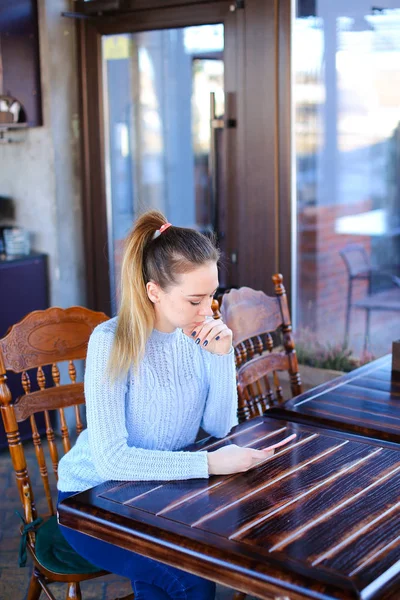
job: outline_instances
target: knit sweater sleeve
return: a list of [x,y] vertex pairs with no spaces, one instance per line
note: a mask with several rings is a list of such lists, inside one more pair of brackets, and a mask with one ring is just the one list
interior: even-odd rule
[[209,384],[205,410],[203,415],[202,426],[209,434],[220,438],[225,436],[238,422],[237,416],[238,400],[236,382],[236,376],[233,347],[228,354],[224,355],[213,354],[201,349],[205,359],[208,373]]
[[88,436],[91,455],[98,475],[106,480],[177,480],[208,477],[207,452],[198,452],[151,450],[130,446],[127,444],[128,436],[125,419],[125,397],[127,390],[127,380],[111,381],[106,372],[115,333],[106,330],[96,331],[95,329],[89,341],[85,374],[85,390]]

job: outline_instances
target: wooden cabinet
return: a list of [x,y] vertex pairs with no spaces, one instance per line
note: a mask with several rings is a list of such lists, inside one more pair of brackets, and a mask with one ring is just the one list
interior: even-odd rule
[[31,127],[42,125],[42,115],[39,48],[38,9],[37,0],[18,0],[18,2],[0,1],[0,64],[2,68],[0,72],[0,93],[16,99],[21,105],[23,110],[19,122],[25,123]]
[[[32,254],[28,256],[0,261],[0,337],[4,336],[10,326],[22,319],[25,315],[34,310],[42,310],[48,308],[49,304],[48,295],[47,261],[46,254]],[[23,393],[20,375],[9,372],[8,377],[8,383],[14,400]],[[20,425],[21,439],[30,439],[31,433],[29,422],[25,422]],[[2,420],[0,418],[0,449],[7,446]],[[32,383],[37,378],[33,374]],[[39,426],[43,431],[43,422]]]

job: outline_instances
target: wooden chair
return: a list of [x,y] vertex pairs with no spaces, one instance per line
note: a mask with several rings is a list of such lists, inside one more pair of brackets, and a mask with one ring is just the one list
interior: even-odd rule
[[276,274],[272,277],[275,287],[275,297],[269,297],[264,292],[245,287],[230,290],[219,298],[221,315],[225,323],[233,332],[233,340],[237,373],[239,404],[238,414],[241,421],[258,416],[274,404],[281,403],[284,399],[278,375],[279,371],[288,371],[292,397],[302,392],[294,341],[292,335],[291,322],[282,275]]
[[[26,600],[37,600],[43,590],[50,600],[55,600],[47,584],[53,582],[67,582],[67,600],[81,600],[80,582],[108,574],[79,557],[64,539],[58,528],[50,482],[42,441],[37,429],[36,414],[44,412],[46,434],[54,478],[56,481],[59,456],[51,417],[52,411],[58,411],[64,453],[70,449],[71,445],[65,408],[74,407],[77,436],[82,431],[83,425],[79,406],[84,404],[83,383],[78,382],[74,361],[85,359],[89,336],[96,325],[108,319],[104,313],[91,311],[80,306],[66,309],[52,308],[42,311],[34,311],[12,327],[0,341],[0,407],[23,510],[24,523],[21,527],[22,541],[26,540],[26,547],[35,563]],[[29,418],[32,431],[32,437],[47,505],[46,514],[39,517],[23,447],[20,440],[18,424]],[[14,400],[7,385],[7,370],[20,373],[24,395]],[[57,363],[68,360],[69,383],[61,384],[60,372]],[[46,381],[46,371],[50,376],[51,381]],[[30,391],[37,384],[37,391]],[[133,593],[124,599],[133,598]]]

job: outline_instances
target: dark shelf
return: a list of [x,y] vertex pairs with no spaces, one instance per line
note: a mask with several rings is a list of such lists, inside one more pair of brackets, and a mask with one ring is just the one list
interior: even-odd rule
[[[32,311],[45,309],[49,307],[47,268],[47,255],[39,253],[33,253],[26,256],[13,257],[12,259],[0,260],[0,337],[3,337],[11,326],[19,321],[27,314]],[[11,372],[7,372],[7,382],[14,400],[23,394],[21,382],[21,375]],[[23,440],[31,438],[31,430],[29,420],[19,423],[21,438]],[[2,420],[0,418],[0,449],[7,447],[7,443]],[[38,427],[41,432],[45,430],[44,419],[38,421]],[[35,388],[34,384],[37,374],[33,373],[31,377],[32,384],[32,392]]]

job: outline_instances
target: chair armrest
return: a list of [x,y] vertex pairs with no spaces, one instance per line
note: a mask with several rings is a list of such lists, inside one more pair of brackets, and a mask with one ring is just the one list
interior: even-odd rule
[[382,270],[380,269],[372,268],[368,270],[371,275],[373,274],[375,275],[389,278],[394,284],[400,287],[400,277],[397,276],[387,271]]

